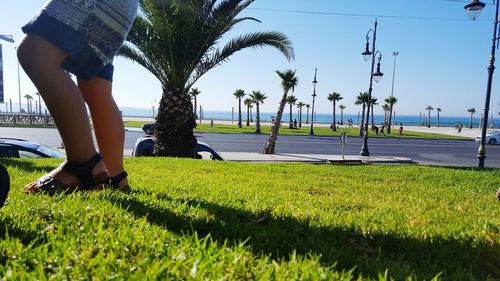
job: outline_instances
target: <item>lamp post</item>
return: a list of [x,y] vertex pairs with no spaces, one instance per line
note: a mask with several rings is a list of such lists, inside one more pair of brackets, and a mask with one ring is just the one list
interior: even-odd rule
[[[12,35],[0,35],[0,40],[3,40],[8,42],[13,43],[15,42]],[[4,102],[3,87],[0,90],[2,91],[2,95],[0,99],[1,104],[2,103]],[[1,45],[0,43],[0,56],[1,54]],[[0,77],[0,80],[4,78],[2,77]],[[3,63],[3,61],[0,61],[0,63]],[[1,68],[2,68],[1,64],[0,67]]]
[[[360,153],[361,156],[370,156],[368,145],[368,121],[370,114],[370,107],[372,92],[373,81],[378,82],[382,79],[383,74],[380,70],[380,62],[382,58],[381,52],[376,50],[376,44],[377,24],[378,26],[377,20],[375,20],[374,27],[367,32],[366,39],[366,48],[362,55],[366,62],[371,56],[371,64],[370,81],[368,94],[367,109],[367,113],[365,122],[362,147]],[[373,34],[372,47],[372,51],[370,51],[369,41],[370,37],[369,37],[371,31]],[[375,60],[378,56],[377,70],[374,73],[375,65]]]
[[317,73],[317,67],[315,70],[315,74],[314,79],[312,82],[314,86],[313,91],[313,96],[312,94],[313,99],[312,102],[311,119],[311,125],[309,135],[314,135],[313,127],[314,123],[314,117],[315,111],[314,113],[315,97],[318,95],[316,95]]
[[[492,43],[491,54],[488,69],[488,78],[486,94],[484,111],[481,129],[481,139],[479,147],[477,156],[478,160],[478,167],[483,169],[486,156],[485,141],[486,137],[486,133],[488,122],[489,109],[491,96],[492,82],[493,75],[495,68],[495,55],[497,40],[499,39],[497,31],[498,31],[499,15],[499,0],[495,0],[496,7],[496,11],[494,23],[494,27]],[[480,15],[481,11],[485,6],[485,4],[478,0],[472,0],[472,2],[464,6],[464,8],[467,12],[468,16],[473,20],[474,20]]]

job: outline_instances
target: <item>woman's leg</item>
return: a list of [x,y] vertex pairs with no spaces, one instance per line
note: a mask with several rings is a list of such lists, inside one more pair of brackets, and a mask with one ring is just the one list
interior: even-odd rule
[[[96,154],[96,150],[93,142],[87,113],[82,95],[79,89],[75,84],[70,77],[60,66],[63,61],[68,55],[41,37],[29,34],[23,40],[18,49],[18,56],[20,63],[41,94],[55,122],[64,143],[68,160],[72,161],[83,162],[88,160]],[[50,173],[64,183],[70,185],[77,183],[77,179],[59,168]],[[100,174],[106,169],[103,162],[101,161],[94,170],[93,175]]]
[[[90,80],[78,79],[78,85],[89,108],[92,117],[95,134],[100,152],[103,156],[106,167],[112,176],[116,176],[120,174],[124,171],[123,161],[124,141],[125,135],[123,121],[118,108],[112,96],[112,84],[110,81],[97,77]],[[126,178],[118,185],[123,186],[129,185]]]

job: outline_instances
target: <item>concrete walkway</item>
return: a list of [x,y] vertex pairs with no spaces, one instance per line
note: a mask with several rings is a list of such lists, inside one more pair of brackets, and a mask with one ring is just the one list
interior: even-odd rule
[[256,153],[238,152],[220,152],[221,156],[227,161],[244,162],[292,162],[315,163],[343,163],[347,164],[356,163],[379,164],[391,164],[414,163],[411,158],[401,157],[382,156],[372,157],[367,157],[348,155],[346,155],[343,159],[341,155],[313,154],[272,154],[274,155]]

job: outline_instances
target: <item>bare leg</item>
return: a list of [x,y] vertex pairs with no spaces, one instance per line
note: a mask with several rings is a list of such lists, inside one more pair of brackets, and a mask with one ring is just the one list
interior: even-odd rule
[[[83,97],[79,89],[71,79],[60,66],[62,62],[67,56],[64,52],[54,46],[47,41],[35,35],[27,35],[22,42],[18,49],[18,58],[25,71],[31,79],[41,94],[56,124],[65,146],[68,160],[82,162],[89,160],[92,156],[96,154]],[[63,182],[69,185],[77,182],[76,178],[62,170],[57,169],[50,173]],[[100,162],[94,170],[94,174],[102,173],[105,169],[104,163]]]
[[[112,176],[116,176],[124,171],[123,161],[124,141],[125,135],[123,122],[118,108],[112,96],[112,82],[97,77],[90,80],[78,79],[78,85],[89,108],[91,113],[95,133],[100,152],[103,156],[106,167]],[[123,186],[129,185],[126,178],[118,185]]]

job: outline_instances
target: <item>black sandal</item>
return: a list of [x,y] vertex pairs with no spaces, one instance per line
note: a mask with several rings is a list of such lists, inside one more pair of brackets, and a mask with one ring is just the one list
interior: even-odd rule
[[117,189],[121,191],[130,191],[131,189],[131,188],[128,184],[124,186],[121,186],[119,185],[122,181],[128,177],[128,173],[125,171],[113,177],[110,177],[109,183],[111,187]]
[[101,186],[110,180],[110,176],[107,170],[99,174],[95,178],[92,174],[95,167],[102,160],[102,156],[98,153],[89,160],[85,162],[66,161],[61,164],[61,169],[74,176],[78,179],[79,183],[73,186],[69,186],[56,178],[52,176],[48,176],[37,181],[35,185],[30,185],[23,191],[26,193],[34,193],[45,192],[49,194],[53,194],[58,192],[67,191],[78,188],[81,190],[90,190]]

